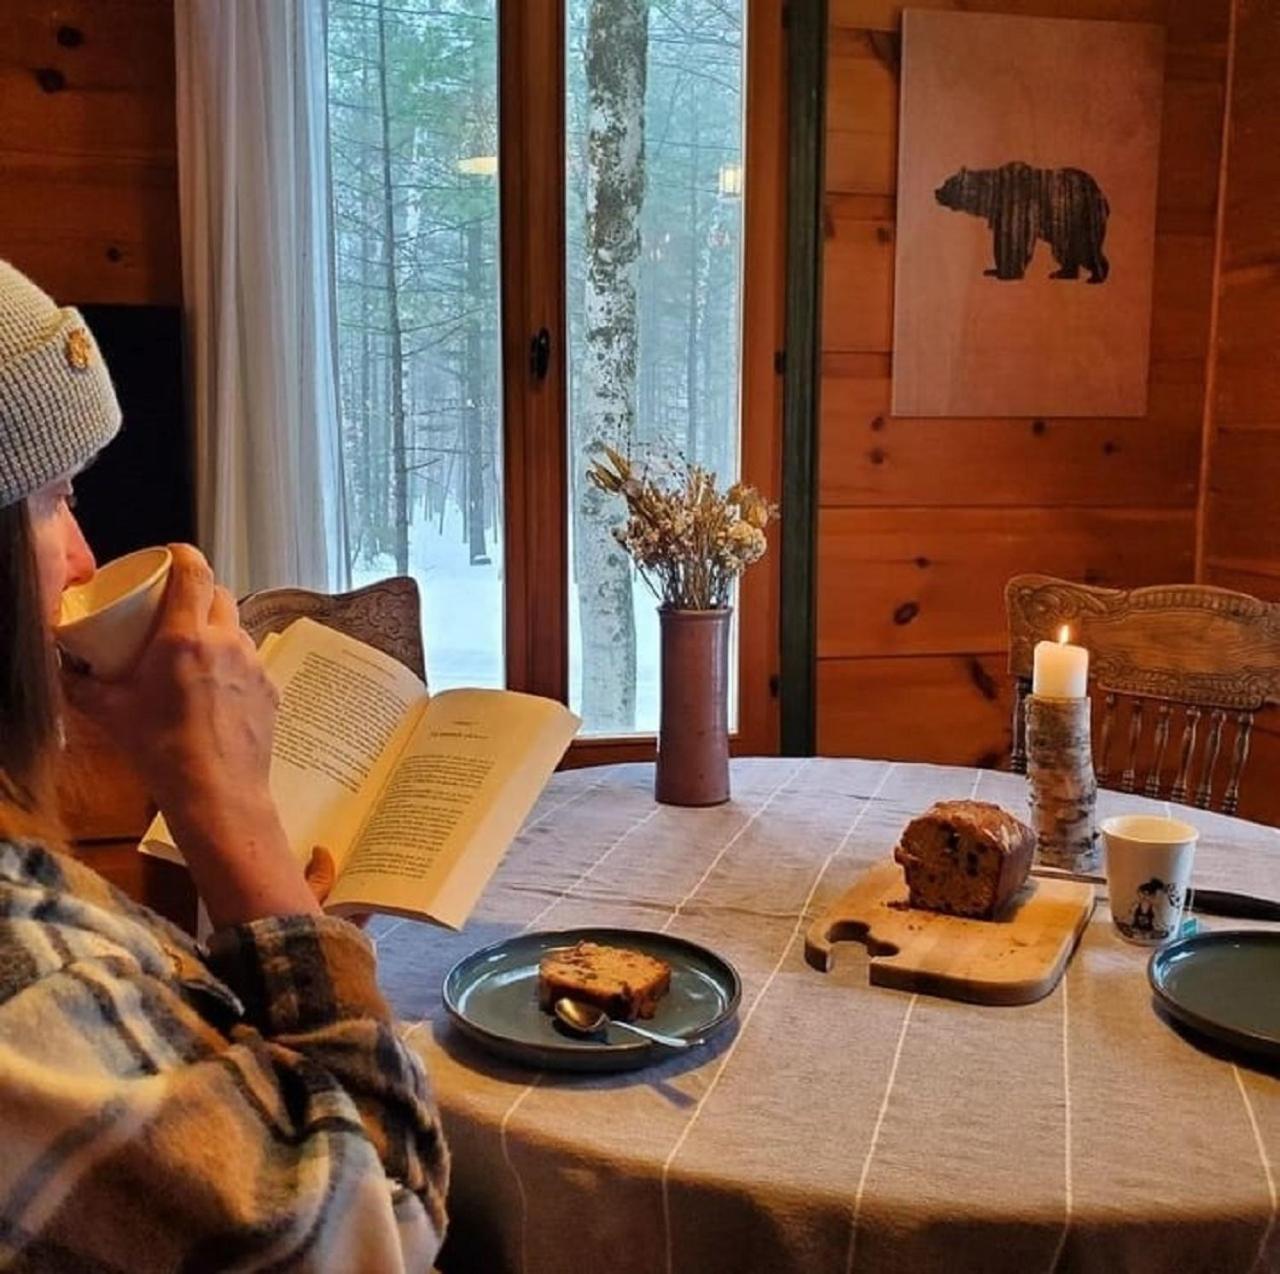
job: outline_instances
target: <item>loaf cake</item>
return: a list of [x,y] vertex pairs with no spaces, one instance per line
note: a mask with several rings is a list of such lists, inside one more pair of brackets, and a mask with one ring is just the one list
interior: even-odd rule
[[993,919],[1027,881],[1035,845],[1034,831],[995,804],[970,800],[939,802],[907,825],[894,852],[895,860],[903,866],[911,907],[974,918]]
[[572,947],[548,953],[539,963],[538,992],[540,1007],[550,1012],[557,998],[566,996],[597,1006],[611,1017],[627,1021],[653,1017],[658,1002],[670,987],[671,968],[666,962],[640,952],[580,940]]

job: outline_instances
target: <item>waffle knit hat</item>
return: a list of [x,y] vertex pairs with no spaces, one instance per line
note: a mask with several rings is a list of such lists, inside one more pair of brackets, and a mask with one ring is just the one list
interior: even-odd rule
[[122,416],[107,369],[84,320],[74,308],[58,308],[50,297],[11,265],[0,260],[0,507],[8,506],[88,462],[117,432]]

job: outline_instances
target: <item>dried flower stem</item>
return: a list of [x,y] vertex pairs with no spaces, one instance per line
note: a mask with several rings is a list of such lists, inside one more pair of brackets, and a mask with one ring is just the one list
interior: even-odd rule
[[677,609],[717,609],[728,605],[734,581],[749,565],[760,559],[768,548],[764,530],[777,515],[777,508],[764,499],[754,487],[736,482],[722,493],[717,489],[715,475],[699,465],[675,465],[665,482],[645,470],[637,471],[629,459],[605,445],[603,458],[590,462],[587,478],[601,490],[623,497],[629,517],[612,531],[617,540],[633,559],[643,579],[663,605]]

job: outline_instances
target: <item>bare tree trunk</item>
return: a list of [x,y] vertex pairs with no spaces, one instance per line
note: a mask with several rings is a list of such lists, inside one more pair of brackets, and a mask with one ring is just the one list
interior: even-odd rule
[[[488,564],[490,560],[486,548],[486,523],[484,493],[483,424],[482,416],[481,314],[474,313],[468,318],[465,351],[465,378],[464,424],[466,437],[466,519],[471,565]],[[480,297],[481,282],[480,271],[481,226],[478,217],[473,217],[466,227],[466,293],[469,303],[474,304]]]
[[575,543],[583,661],[583,717],[593,731],[628,732],[635,723],[636,639],[629,561],[609,531],[622,515],[621,503],[583,480],[585,465],[608,445],[627,453],[634,435],[638,345],[637,294],[640,248],[640,214],[645,192],[644,123],[649,0],[589,0],[586,45],[586,74],[589,117],[585,247],[587,262],[582,410],[575,424],[576,512]]
[[378,0],[378,61],[383,197],[384,261],[388,316],[391,398],[392,452],[392,490],[394,529],[394,548],[397,573],[406,574],[409,568],[409,524],[404,392],[402,354],[402,330],[397,273],[397,248],[392,171],[391,136],[387,88],[385,0]]

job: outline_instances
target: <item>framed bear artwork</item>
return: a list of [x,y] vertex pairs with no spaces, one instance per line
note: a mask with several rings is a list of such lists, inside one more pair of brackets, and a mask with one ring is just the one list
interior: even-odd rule
[[1016,17],[996,14],[908,10],[903,17],[893,368],[893,412],[905,416],[1139,416],[1146,412],[1163,71],[1163,29],[1147,24]]

